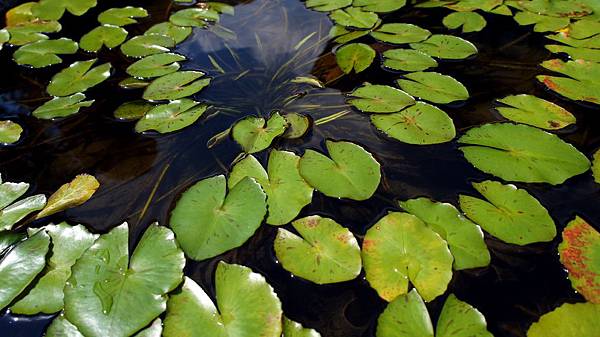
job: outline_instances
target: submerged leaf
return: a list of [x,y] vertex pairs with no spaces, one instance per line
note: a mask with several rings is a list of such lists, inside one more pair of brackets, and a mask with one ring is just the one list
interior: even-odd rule
[[349,74],[354,70],[357,74],[367,69],[372,63],[377,53],[368,45],[360,43],[352,43],[354,44],[349,44],[342,47],[336,52],[336,57],[337,63],[344,73]]
[[360,250],[357,240],[350,231],[331,219],[313,216],[296,220],[292,224],[301,236],[295,234],[282,228],[278,232],[274,245],[276,255],[283,268],[295,275],[318,284],[325,284],[348,281],[357,277],[362,269]]
[[256,153],[268,148],[276,137],[283,135],[287,127],[287,121],[278,113],[274,113],[266,122],[265,119],[251,116],[245,118],[235,124],[232,130],[232,136],[235,141],[240,144],[246,153]]
[[4,120],[0,122],[0,143],[5,144],[12,144],[17,142],[20,140],[23,129],[19,124],[10,120]]
[[527,333],[527,337],[593,337],[597,336],[598,328],[598,321],[600,318],[600,304],[586,303],[579,303],[573,304],[565,303],[556,309],[543,315],[538,321],[532,324]]
[[65,117],[78,113],[81,108],[86,107],[90,107],[94,102],[94,100],[85,101],[86,97],[84,93],[76,93],[72,95],[64,97],[55,97],[33,111],[32,115],[40,119],[51,119]]
[[207,108],[207,106],[198,102],[188,99],[180,99],[164,104],[156,106],[148,111],[140,118],[135,127],[136,132],[143,132],[153,130],[163,134],[180,130],[194,123],[203,115]]
[[431,32],[416,25],[403,23],[392,23],[388,24],[385,24],[369,34],[378,40],[384,42],[396,44],[403,44],[419,42],[426,40],[431,34]]
[[83,92],[101,83],[110,77],[112,67],[110,63],[107,63],[91,68],[96,63],[97,59],[93,59],[86,61],[79,61],[72,64],[55,75],[53,77],[47,88],[47,92],[51,95],[60,97],[67,96],[77,93]]
[[446,104],[458,101],[463,101],[469,99],[469,93],[465,86],[455,79],[449,76],[434,72],[415,72],[404,75],[404,79],[396,80],[401,89],[412,95],[431,102],[441,104]]
[[193,95],[209,85],[210,81],[210,78],[201,78],[205,75],[203,72],[195,71],[179,71],[158,78],[151,82],[144,91],[143,98],[147,100],[175,100]]
[[56,64],[61,63],[62,59],[57,55],[62,54],[73,54],[77,52],[78,48],[78,44],[71,39],[63,38],[55,40],[43,40],[28,44],[21,47],[13,54],[14,59],[17,64],[30,66],[34,68],[40,68]]
[[496,100],[504,105],[496,108],[501,115],[508,119],[516,122],[530,125],[549,130],[554,130],[563,128],[576,122],[575,117],[567,110],[553,103],[531,95],[522,95],[508,96],[502,99]]
[[81,49],[90,52],[97,52],[105,45],[108,49],[112,49],[122,44],[127,39],[128,33],[125,29],[117,26],[107,25],[102,25],[93,29],[82,37],[79,44]]
[[411,43],[410,47],[425,53],[431,56],[443,59],[453,59],[458,60],[467,58],[478,53],[477,48],[471,43],[461,38],[450,35],[435,34],[425,41],[417,43]]
[[77,176],[69,183],[63,185],[52,195],[50,197],[45,207],[36,217],[38,219],[57,213],[66,209],[78,206],[89,200],[99,187],[100,185],[95,177],[87,174],[82,174]]
[[388,113],[397,112],[415,104],[414,98],[402,91],[392,86],[366,84],[350,93],[351,98],[348,102],[361,111],[373,113]]

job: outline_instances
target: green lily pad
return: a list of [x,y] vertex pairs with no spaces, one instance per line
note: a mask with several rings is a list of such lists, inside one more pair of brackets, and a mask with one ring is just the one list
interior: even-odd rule
[[68,96],[76,93],[83,92],[101,83],[110,77],[112,67],[110,63],[106,63],[92,68],[98,59],[94,59],[86,61],[79,61],[72,64],[55,75],[53,77],[47,88],[48,94],[61,97]]
[[462,33],[478,32],[484,29],[487,24],[485,18],[476,12],[455,12],[450,14],[443,19],[443,23],[447,28],[452,29],[457,29],[462,27]]
[[128,33],[124,28],[110,25],[102,25],[93,29],[81,37],[79,44],[81,49],[90,52],[97,52],[105,45],[108,49],[112,49],[124,43],[127,39]]
[[266,196],[258,183],[250,178],[245,178],[226,192],[226,178],[222,175],[202,180],[184,192],[171,213],[170,224],[177,236],[178,242],[189,257],[199,261],[213,257],[240,246],[250,238],[259,227],[266,213]]
[[169,48],[172,48],[176,45],[175,40],[168,36],[156,34],[150,34],[148,35],[142,35],[136,36],[121,45],[120,49],[124,55],[131,57],[140,58],[155,54],[157,54],[169,52]]
[[349,44],[342,47],[336,52],[336,57],[337,63],[344,73],[349,74],[354,70],[357,74],[367,69],[372,63],[377,53],[368,45],[361,43],[352,43],[354,44]]
[[553,53],[563,53],[569,55],[573,59],[578,59],[597,62],[600,62],[600,50],[596,49],[584,48],[576,48],[568,46],[560,45],[547,45],[544,47]]
[[299,165],[300,157],[291,152],[272,150],[269,156],[267,172],[257,160],[254,156],[250,155],[235,164],[231,171],[228,182],[230,186],[234,186],[246,177],[250,177],[255,179],[260,184],[267,195],[268,214],[267,223],[273,225],[283,225],[288,223],[294,219],[299,214],[303,207],[311,203],[312,198],[313,189],[301,176],[299,172]]
[[456,131],[452,119],[442,110],[432,105],[418,101],[416,104],[396,113],[388,114],[371,115],[371,122],[380,130],[389,136],[402,142],[418,145],[426,145],[437,144],[451,141],[456,135]]
[[283,321],[283,332],[282,336],[287,337],[322,337],[319,333],[313,329],[305,328],[300,324],[291,320],[284,316]]
[[410,47],[425,53],[431,56],[442,59],[452,59],[456,60],[465,59],[473,55],[477,54],[478,50],[472,43],[461,38],[449,35],[434,34],[425,41],[416,43],[411,43]]
[[17,223],[33,212],[40,210],[46,205],[46,198],[42,193],[37,195],[31,196],[20,200],[6,207],[0,211],[0,231],[9,230]]
[[369,199],[375,192],[381,180],[381,170],[380,165],[372,155],[359,145],[349,142],[326,140],[326,146],[331,158],[313,150],[307,150],[300,161],[300,172],[302,176],[309,184],[322,193],[330,197],[363,200]]
[[138,79],[133,77],[129,77],[119,82],[119,87],[130,90],[146,88],[150,83],[141,79]]
[[210,84],[210,78],[201,78],[205,75],[203,72],[195,71],[178,71],[158,78],[151,82],[146,88],[142,97],[147,100],[174,100],[190,96],[196,94],[204,88]]
[[137,100],[135,101],[125,102],[118,107],[114,112],[114,116],[119,119],[124,120],[137,120],[145,116],[147,112],[153,109],[157,105],[141,100]]
[[330,14],[330,18],[337,24],[347,27],[350,27],[360,29],[369,29],[375,26],[379,19],[378,15],[372,12],[364,11],[359,8],[354,7],[350,7],[345,9],[339,9],[334,11]]
[[564,28],[568,26],[570,22],[569,18],[563,17],[553,17],[542,15],[536,13],[530,12],[517,12],[514,17],[515,21],[520,25],[534,25],[534,32],[547,32],[556,31]]
[[57,55],[70,54],[75,54],[78,49],[78,44],[72,40],[67,38],[62,38],[55,40],[42,40],[25,45],[16,50],[13,56],[14,59],[17,64],[22,65],[30,66],[34,68],[40,68],[61,63],[62,59]]
[[352,5],[352,0],[307,0],[305,4],[308,8],[319,11],[327,12],[346,7]]
[[5,16],[6,26],[9,27],[25,24],[36,20],[36,17],[32,13],[32,8],[38,4],[35,2],[25,2],[11,8],[6,11]]
[[497,124],[488,124],[470,130],[458,140],[463,145],[460,149],[471,164],[483,171],[501,178],[507,181],[532,182],[544,182],[557,185],[572,177],[585,172],[590,168],[590,161],[574,147],[554,135],[526,125],[516,125],[508,123],[501,123]]
[[437,233],[427,227],[425,223],[415,216],[405,213],[391,212],[382,218],[368,230],[363,241],[362,252],[363,262],[367,280],[371,286],[378,292],[379,296],[387,301],[392,301],[399,296],[407,293],[409,280],[419,292],[426,301],[431,301],[446,291],[448,284],[452,277],[452,269],[453,259],[446,243]]
[[546,16],[578,18],[586,16],[592,13],[592,9],[584,3],[580,1],[566,0],[544,1],[546,0],[532,0],[528,1],[522,1],[518,4],[529,12],[538,13]]
[[84,337],[75,325],[74,325],[67,320],[66,319],[63,314],[62,314],[53,319],[45,333],[44,337]]
[[568,31],[564,33],[564,35],[574,39],[584,39],[595,36],[595,35],[600,34],[600,22],[597,22],[589,20],[580,20],[570,24]]
[[[2,182],[0,185],[0,209],[2,209],[14,202],[24,194],[26,193],[30,185],[26,183],[22,182],[18,183],[6,182]],[[0,181],[1,183],[1,176]]]
[[94,100],[85,100],[86,98],[85,94],[81,93],[77,93],[66,97],[55,97],[33,111],[32,115],[40,119],[50,119],[66,117],[78,113],[81,108],[86,107],[90,107],[94,102]]
[[137,23],[137,19],[136,21],[135,18],[144,18],[148,16],[148,12],[144,8],[127,6],[122,8],[111,8],[99,14],[98,19],[99,22],[104,25],[124,26]]
[[175,288],[181,282],[185,260],[183,253],[179,249],[172,233],[168,228],[153,224],[145,231],[130,259],[129,252],[128,227],[126,223],[115,228],[108,233],[100,236],[95,242],[77,261],[72,268],[72,274],[64,289],[64,311],[66,319],[75,325],[82,334],[89,337],[112,336],[129,336],[140,330],[149,324],[166,309],[166,294]]
[[592,303],[600,304],[600,233],[584,220],[577,216],[574,220],[570,222],[562,232],[562,241],[558,248],[562,265],[567,269],[572,286],[588,301]]
[[8,42],[13,45],[20,46],[42,40],[47,40],[48,36],[43,33],[54,33],[59,32],[62,28],[61,24],[57,21],[45,21],[37,20],[14,26],[7,27],[6,29],[10,36],[10,40]]
[[416,25],[403,23],[392,23],[388,24],[384,24],[376,30],[370,33],[374,38],[380,41],[395,44],[403,44],[419,42],[426,40],[431,34],[431,32]]
[[4,256],[0,259],[0,282],[3,286],[0,290],[0,309],[3,309],[11,303],[19,294],[25,290],[28,286],[43,269],[46,264],[46,255],[48,251],[50,243],[50,239],[48,235],[45,231],[41,231],[18,244]]
[[162,323],[162,319],[158,318],[154,320],[154,321],[149,327],[141,331],[134,336],[135,337],[161,337],[162,335],[163,328]]
[[395,11],[405,6],[406,4],[406,0],[354,0],[352,4],[354,7],[358,7],[366,11],[369,11],[381,13],[386,13]]
[[3,45],[10,40],[10,34],[8,30],[6,29],[0,29],[0,50],[2,50]]
[[397,112],[415,104],[414,98],[402,91],[391,86],[366,84],[361,87],[353,91],[350,95],[351,98],[348,102],[361,111],[373,113],[388,113]]
[[207,26],[208,22],[214,22],[219,21],[219,13],[209,8],[188,8],[176,12],[171,15],[169,19],[170,22],[176,25],[184,27],[203,27]]
[[600,64],[594,62],[582,60],[572,61],[565,62],[559,59],[555,59],[544,61],[541,65],[546,69],[563,74],[577,80],[583,81],[592,84],[599,83],[597,76],[600,76]]
[[557,34],[546,36],[550,39],[561,43],[567,45],[578,48],[583,48],[600,49],[600,36],[594,36],[587,38],[581,39],[577,39],[569,36],[562,32]]
[[90,199],[99,187],[100,185],[95,177],[87,174],[80,174],[74,178],[71,182],[63,185],[53,194],[49,198],[45,207],[36,217],[38,219],[57,213],[66,209],[78,206],[84,203]]
[[147,112],[144,116],[140,118],[135,127],[136,131],[141,133],[146,131],[153,130],[163,134],[180,130],[194,123],[203,115],[207,108],[207,106],[198,102],[188,99],[180,99],[169,103],[156,106]]
[[282,228],[278,232],[274,245],[276,255],[283,268],[295,275],[318,284],[327,284],[348,281],[357,277],[360,273],[362,268],[360,250],[358,243],[350,231],[331,219],[315,216],[311,216],[291,222],[293,226],[301,236],[295,234]]
[[266,122],[264,118],[262,118],[251,116],[245,118],[237,122],[233,127],[232,132],[232,136],[235,141],[240,144],[246,153],[256,153],[268,148],[276,137],[283,135],[287,127],[287,120],[278,113],[274,113]]
[[561,73],[571,78],[542,75],[537,76],[538,81],[542,83],[549,89],[565,97],[575,100],[579,100],[593,103],[600,104],[600,96],[599,81],[597,77],[600,73],[600,65],[594,62],[582,60],[564,62],[557,59],[544,62],[542,66],[550,70]]
[[543,129],[552,130],[561,129],[576,122],[575,116],[565,109],[553,103],[537,97],[523,94],[521,95],[508,96],[502,99],[496,100],[506,106],[498,106],[496,109],[501,115],[509,120],[538,127]]
[[600,150],[598,150],[593,154],[592,165],[592,172],[594,179],[596,183],[600,184]]
[[161,54],[157,54],[151,55],[139,60],[128,67],[126,70],[129,75],[140,78],[150,78],[163,76],[177,71],[181,68],[178,62],[187,59],[184,56],[173,53],[163,53]]
[[330,38],[334,39],[333,41],[340,44],[345,44],[360,38],[369,34],[371,32],[368,30],[350,30],[343,26],[339,25],[334,25],[331,29],[329,33]]
[[310,127],[311,123],[308,117],[304,115],[297,113],[288,113],[283,116],[288,123],[288,127],[285,133],[284,133],[283,137],[289,139],[297,139],[303,137],[308,131]]
[[275,292],[262,275],[253,272],[248,267],[220,262],[217,268],[215,278],[217,307],[203,289],[191,279],[186,277],[181,292],[172,296],[169,300],[163,335],[165,337],[176,337],[187,336],[191,337],[212,336],[217,337],[242,336],[280,337],[282,330],[282,314],[281,304]]
[[437,67],[438,65],[437,61],[430,56],[420,51],[409,49],[392,49],[386,51],[383,53],[384,61],[383,65],[387,68],[394,70],[411,72],[427,70],[427,69]]
[[470,94],[464,85],[452,77],[435,72],[415,72],[404,75],[404,79],[397,80],[398,86],[410,95],[438,104],[446,104],[454,102],[467,100]]
[[43,228],[50,236],[52,242],[51,255],[49,259],[48,264],[41,276],[37,281],[32,289],[28,291],[26,295],[11,307],[11,311],[17,314],[33,315],[41,313],[50,314],[60,311],[63,307],[63,289],[71,274],[71,268],[79,258],[94,242],[97,236],[88,232],[86,228],[81,225],[75,226],[71,226],[65,223],[57,225],[50,225]]
[[546,209],[532,196],[525,190],[519,189],[513,185],[506,185],[493,181],[485,181],[480,183],[473,183],[473,187],[488,201],[465,195],[460,195],[460,206],[463,212],[472,220],[478,224],[488,233],[508,243],[523,245],[539,242],[549,242],[556,236],[556,225]]
[[163,35],[169,37],[174,40],[176,44],[183,42],[192,32],[192,27],[186,27],[178,26],[169,22],[163,22],[154,25],[147,30],[143,35]]
[[0,122],[0,143],[5,144],[12,144],[17,142],[20,140],[23,129],[19,124],[10,120],[4,120]]
[[439,317],[436,327],[436,337],[494,337],[487,329],[487,323],[485,318],[477,309],[465,302],[459,300],[454,294],[450,294],[446,300]]
[[475,268],[484,267],[490,264],[490,254],[484,241],[484,237],[480,227],[463,216],[453,205],[446,203],[435,202],[425,198],[418,198],[405,201],[399,203],[402,208],[408,212],[424,221],[426,225],[440,235],[443,239],[447,241],[449,248],[454,258],[454,270],[460,270]]
[[58,20],[63,16],[65,11],[67,11],[76,16],[80,16],[84,14],[89,10],[97,5],[97,0],[41,0],[31,8],[32,14],[36,17],[47,20]]
[[573,304],[565,303],[556,309],[543,315],[538,321],[532,324],[527,333],[527,337],[593,337],[597,335],[598,329],[597,324],[600,317],[600,305],[591,303],[579,303]]
[[4,232],[0,232],[0,257],[2,257],[16,244],[26,238],[26,237],[23,233],[19,233],[7,231],[2,231]]

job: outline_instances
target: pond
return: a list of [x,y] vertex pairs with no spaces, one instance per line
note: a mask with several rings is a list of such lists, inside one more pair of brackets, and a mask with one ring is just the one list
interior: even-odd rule
[[[470,1],[422,1],[405,5],[403,0],[257,0],[210,2],[120,1],[118,7],[133,6],[141,9],[99,15],[114,7],[112,2],[43,0],[27,7],[24,1],[5,1],[0,6],[11,39],[0,51],[0,119],[17,123],[24,129],[16,141],[0,146],[0,171],[3,181],[30,183],[24,196],[51,195],[80,174],[88,174],[92,186],[72,201],[45,216],[30,215],[45,203],[5,227],[6,207],[0,218],[0,289],[0,331],[6,336],[131,336],[146,327],[147,336],[161,336],[159,316],[164,324],[163,336],[201,336],[200,330],[214,336],[280,336],[282,315],[315,331],[294,332],[287,320],[283,327],[285,336],[361,337],[436,336],[524,336],[599,337],[595,319],[600,319],[600,183],[600,176],[591,165],[600,144],[600,15],[600,6],[594,0]],[[91,241],[64,268],[60,286],[41,290],[42,297],[59,293],[59,308],[45,311],[41,303],[25,303],[68,246],[47,224],[65,222],[76,226]],[[86,94],[67,106],[93,99],[71,111],[33,112],[53,97],[77,95]],[[101,24],[105,26],[104,44],[124,30],[129,34],[111,48],[84,43],[82,37]],[[61,38],[81,43],[72,52],[62,45],[55,64],[41,66],[53,49],[38,43]],[[179,54],[164,62],[151,60],[137,71],[165,73],[130,77],[133,62],[167,52]],[[98,59],[75,73],[63,70],[74,62]],[[29,239],[4,239],[29,228]],[[44,239],[46,248],[24,247],[28,242]],[[60,29],[35,26],[60,19]],[[170,31],[158,31],[155,25],[171,21]],[[127,245],[140,256],[128,261]],[[8,12],[19,5],[26,14]],[[45,334],[50,324],[62,326]],[[565,322],[553,329],[550,320]],[[175,31],[189,36],[176,40]]]

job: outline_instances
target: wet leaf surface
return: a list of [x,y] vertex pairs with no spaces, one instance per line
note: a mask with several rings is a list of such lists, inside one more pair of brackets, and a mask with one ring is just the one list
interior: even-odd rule
[[105,63],[92,68],[97,61],[96,59],[85,61],[78,61],[65,68],[55,75],[53,77],[47,88],[48,95],[62,97],[71,95],[85,91],[103,82],[110,77],[112,67],[110,63]]
[[435,103],[442,104],[446,104],[454,102],[467,100],[469,97],[469,93],[465,86],[455,79],[449,76],[434,72],[415,72],[404,75],[404,79],[396,80],[401,89],[414,96]]
[[72,95],[64,97],[55,97],[41,106],[35,109],[32,113],[32,115],[40,119],[52,119],[66,117],[78,113],[81,108],[90,107],[94,102],[94,100],[86,100],[85,94],[81,93],[76,93]]

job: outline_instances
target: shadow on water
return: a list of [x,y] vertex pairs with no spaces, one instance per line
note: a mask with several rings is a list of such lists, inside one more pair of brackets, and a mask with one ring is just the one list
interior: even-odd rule
[[[116,121],[111,112],[125,100],[139,97],[140,93],[118,89],[117,83],[126,76],[123,71],[130,62],[115,52],[101,52],[100,59],[110,60],[117,69],[114,77],[88,93],[96,102],[93,108],[61,121],[45,122],[29,116],[29,112],[45,100],[44,86],[60,66],[36,72],[14,66],[7,51],[0,52],[0,62],[5,65],[0,82],[0,115],[23,122],[27,132],[21,144],[0,150],[0,171],[7,180],[32,182],[32,192],[48,194],[80,172],[94,174],[103,185],[91,202],[53,218],[87,225],[103,233],[126,219],[132,227],[132,246],[151,221],[167,224],[168,214],[179,193],[199,179],[226,172],[241,150],[230,138],[207,148],[209,140],[247,114],[267,116],[274,110],[306,113],[314,120],[341,112],[345,117],[316,127],[303,140],[279,140],[274,147],[301,153],[307,148],[323,149],[324,139],[331,138],[358,142],[374,153],[384,168],[384,180],[374,198],[362,203],[323,197],[319,192],[301,215],[320,213],[335,218],[361,238],[369,226],[384,213],[397,208],[396,201],[422,196],[456,204],[459,193],[474,193],[469,182],[488,178],[465,162],[455,142],[427,147],[412,146],[388,139],[369,123],[368,117],[347,107],[343,93],[366,82],[391,85],[398,76],[374,67],[363,74],[341,78],[326,35],[332,25],[325,14],[308,11],[299,0],[236,1],[236,16],[223,16],[221,22],[209,30],[198,30],[176,50],[189,58],[183,67],[201,70],[213,77],[213,84],[195,98],[214,104],[209,117],[182,131],[164,136],[135,134],[131,123]],[[449,289],[484,313],[495,336],[524,336],[529,324],[561,303],[582,300],[571,288],[556,255],[557,240],[553,243],[517,247],[486,238],[492,253],[492,265],[486,269],[456,272]],[[319,331],[326,337],[374,336],[376,319],[386,305],[367,284],[363,275],[353,281],[321,287],[292,276],[278,265],[271,247],[276,229],[265,225],[242,247],[205,262],[188,262],[185,272],[209,291],[214,291],[213,274],[218,260],[244,264],[265,275],[281,298],[287,316]],[[439,71],[457,78],[469,88],[472,97],[465,105],[445,107],[461,133],[475,125],[502,120],[491,108],[492,100],[509,94],[530,93],[558,102],[556,98],[535,84],[534,76],[543,70],[537,65],[551,55],[543,49],[544,38],[516,25],[511,18],[488,16],[489,26],[481,33],[465,35],[481,49],[477,58],[460,62],[442,62]],[[600,223],[598,190],[588,173],[559,186],[525,185],[549,210],[561,228],[577,213],[594,223]],[[589,155],[600,146],[597,111],[559,101],[577,115],[578,125],[561,136]],[[23,318],[5,314],[0,320],[2,336],[41,336],[49,317]],[[437,32],[444,32],[441,22],[444,10],[404,10],[385,18],[385,22],[411,22]],[[123,4],[148,7],[153,17],[129,31],[133,35],[141,33],[153,23],[167,19],[167,1],[157,1],[150,5],[142,1],[129,1]],[[81,27],[75,31],[65,30],[75,38],[95,25],[91,20],[68,17],[65,27]],[[330,84],[326,90],[291,82],[295,77],[311,75]],[[440,310],[443,298],[428,304],[434,318]],[[66,56],[64,64],[91,55]],[[93,17],[104,8],[96,8],[88,17]],[[390,48],[376,43],[378,50]],[[264,162],[267,154],[256,156]]]

